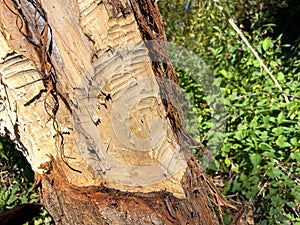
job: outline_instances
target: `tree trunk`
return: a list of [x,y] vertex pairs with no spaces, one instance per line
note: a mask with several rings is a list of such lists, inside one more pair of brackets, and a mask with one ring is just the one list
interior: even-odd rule
[[214,208],[225,203],[203,172],[193,156],[188,152],[184,139],[185,135],[177,112],[175,100],[177,78],[168,57],[166,41],[161,19],[157,8],[151,0],[105,0],[101,1],[87,0],[74,1],[2,0],[0,10],[0,71],[1,75],[0,96],[0,134],[9,136],[26,157],[36,174],[36,181],[41,187],[42,201],[57,224],[218,224]]

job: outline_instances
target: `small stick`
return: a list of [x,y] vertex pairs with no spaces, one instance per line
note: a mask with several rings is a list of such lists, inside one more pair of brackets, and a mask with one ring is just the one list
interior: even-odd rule
[[[281,91],[283,91],[282,87],[281,86],[269,69],[267,67],[259,56],[258,54],[253,48],[247,39],[242,32],[237,26],[232,18],[231,19],[220,4],[218,0],[214,0],[214,1],[221,12],[225,13],[224,14],[228,19],[228,21],[233,28],[238,34],[246,45],[257,59],[261,66],[267,73],[271,78],[273,81],[276,87]],[[290,102],[287,96],[285,94],[284,96],[286,103],[288,103]]]

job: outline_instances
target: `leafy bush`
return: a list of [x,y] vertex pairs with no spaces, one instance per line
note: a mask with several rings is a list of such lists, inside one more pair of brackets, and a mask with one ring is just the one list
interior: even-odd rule
[[[300,93],[300,67],[299,46],[281,45],[282,36],[272,38],[274,24],[261,25],[261,13],[252,11],[251,26],[247,32],[241,23],[239,27],[279,83],[281,90],[277,86],[236,32],[229,24],[226,17],[212,1],[186,1],[177,1],[173,3],[160,1],[160,8],[168,25],[166,29],[169,39],[191,50],[211,68],[222,91],[227,111],[227,123],[222,146],[216,154],[214,162],[209,165],[208,173],[215,177],[222,177],[220,184],[225,195],[231,195],[238,194],[240,198],[246,199],[247,203],[255,207],[255,223],[260,224],[300,224],[299,214],[300,210]],[[188,129],[196,135],[196,139],[206,145],[208,140],[217,134],[213,131],[211,107],[207,103],[207,99],[200,85],[186,71],[178,70],[180,84],[187,95],[194,103],[192,109],[198,115],[188,122]],[[235,15],[234,1],[226,4],[225,10],[230,15]]]
[[0,212],[7,208],[8,209],[18,204],[27,203],[32,200],[32,201],[36,201],[37,197],[32,190],[29,190],[31,184],[33,180],[33,174],[28,163],[24,159],[21,153],[15,150],[12,146],[7,144],[1,140],[0,145],[0,157],[1,173],[0,196]]
[[[34,177],[33,171],[31,169],[29,164],[24,157],[21,152],[17,151],[12,144],[9,143],[2,139],[0,139],[0,177],[1,181],[0,186],[0,212],[9,209],[13,208],[14,206],[26,203],[39,203],[39,195],[32,188]],[[44,209],[39,218],[34,219],[34,224],[43,224],[47,225],[52,224],[52,220],[48,213]]]

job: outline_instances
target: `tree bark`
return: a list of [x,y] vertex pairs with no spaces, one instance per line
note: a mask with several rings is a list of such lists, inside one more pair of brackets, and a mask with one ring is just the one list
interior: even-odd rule
[[58,224],[218,224],[214,207],[226,204],[193,157],[187,150],[182,122],[179,117],[174,96],[178,91],[176,87],[177,78],[167,54],[166,40],[160,15],[152,0],[83,0],[79,1],[69,0],[64,1],[2,0],[0,11],[0,73],[1,77],[0,94],[0,130],[2,135],[6,135],[17,144],[18,149],[23,152],[36,174],[36,183],[41,186],[42,202]]

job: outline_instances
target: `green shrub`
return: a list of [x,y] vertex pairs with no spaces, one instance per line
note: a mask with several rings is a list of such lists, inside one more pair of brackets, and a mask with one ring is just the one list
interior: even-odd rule
[[[236,32],[229,24],[227,19],[212,1],[201,2],[191,1],[194,5],[188,7],[186,1],[177,1],[173,3],[162,1],[160,3],[161,10],[168,25],[166,29],[170,40],[192,51],[210,67],[223,94],[227,112],[226,130],[223,136],[223,143],[216,154],[214,162],[209,165],[208,173],[215,177],[222,177],[224,195],[231,195],[238,194],[240,198],[246,199],[247,203],[255,207],[255,223],[260,224],[299,224],[300,182],[300,82],[300,60],[298,46],[281,45],[282,36],[272,38],[274,24],[268,24],[262,25],[261,13],[252,12],[251,25],[248,31],[243,30],[243,24],[239,25],[244,34],[281,86],[282,90],[280,90]],[[192,110],[197,116],[188,121],[188,130],[194,134],[197,141],[202,141],[205,147],[208,140],[218,133],[213,132],[212,112],[203,90],[199,84],[199,80],[195,80],[188,71],[177,69],[181,86],[188,99],[193,101]],[[229,15],[235,15],[233,2],[229,2],[225,8]]]
[[[29,164],[26,160],[22,153],[16,150],[14,146],[1,138],[0,139],[0,177],[1,181],[0,186],[0,212],[10,209],[18,205],[28,203],[39,203],[39,195],[32,187],[34,180],[34,175]],[[40,216],[34,220],[34,224],[43,224],[48,225],[53,224],[51,217],[47,213],[44,209]]]

